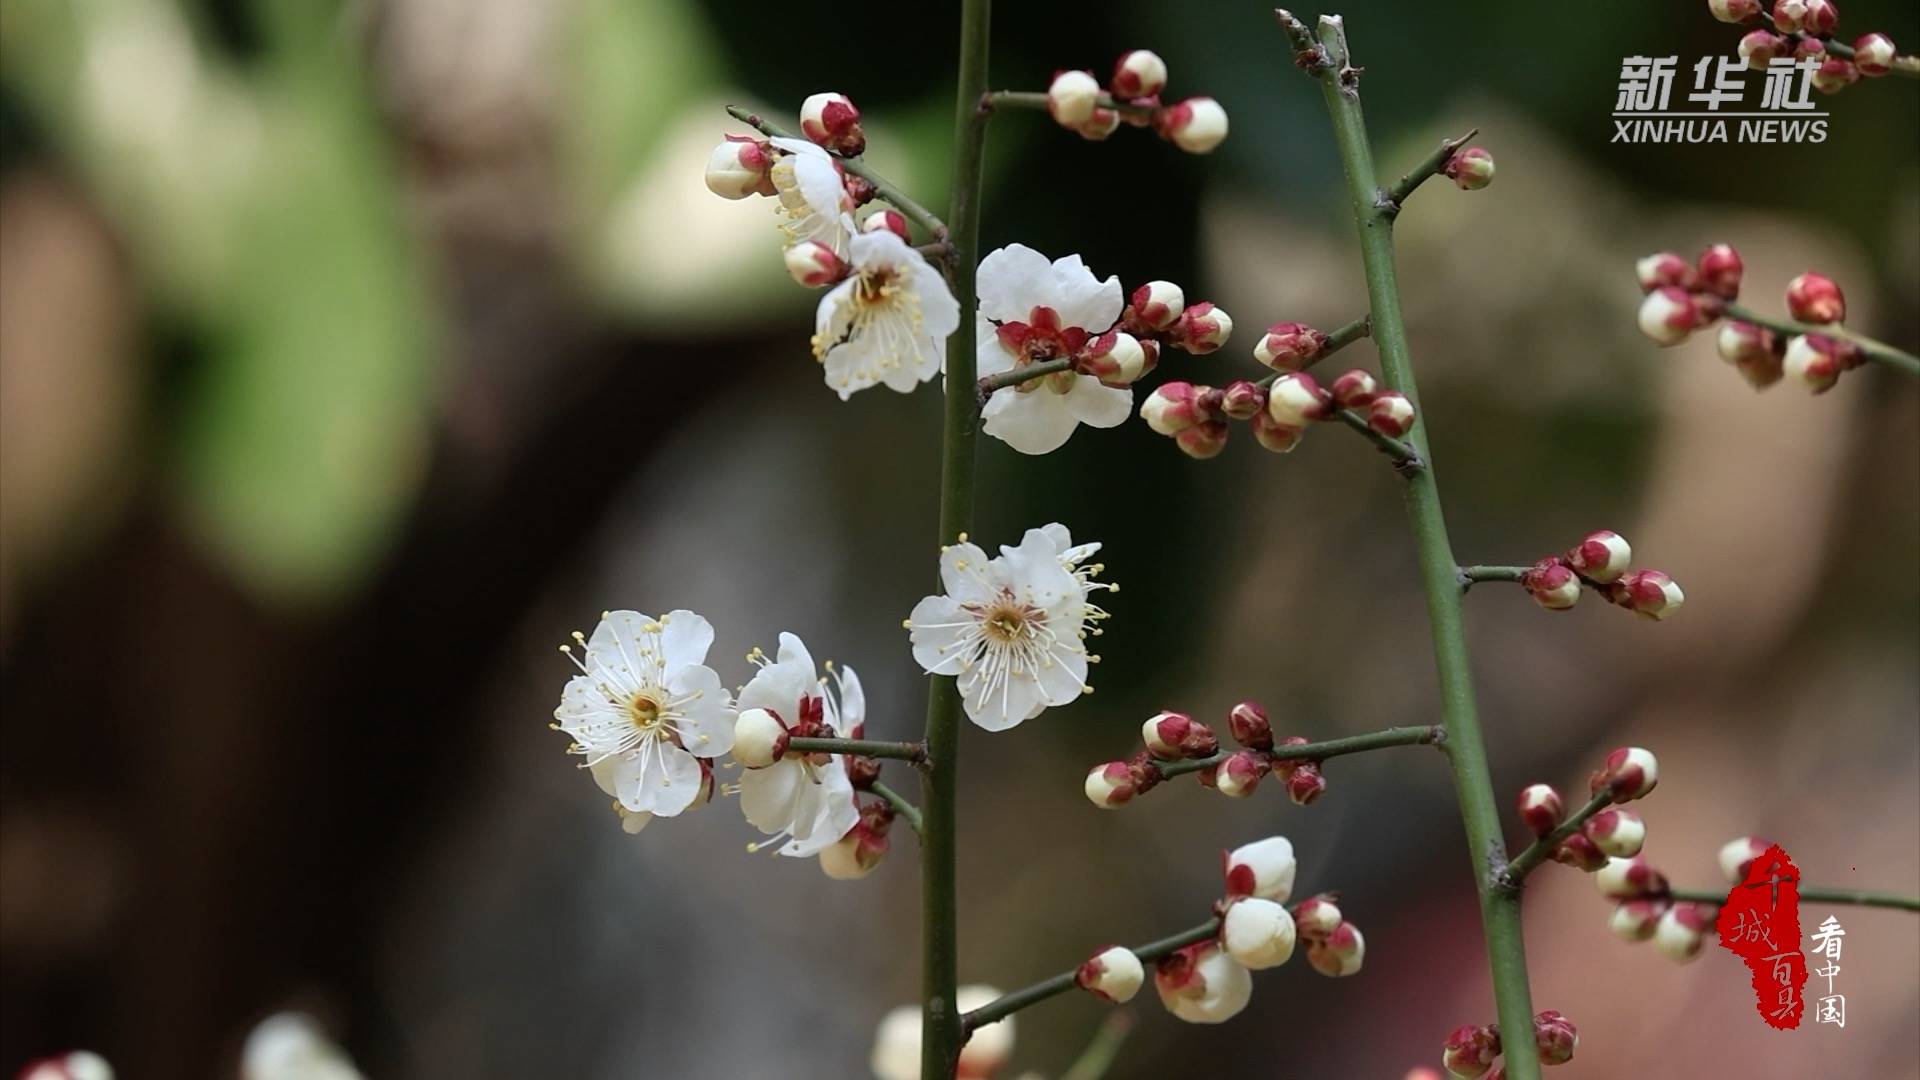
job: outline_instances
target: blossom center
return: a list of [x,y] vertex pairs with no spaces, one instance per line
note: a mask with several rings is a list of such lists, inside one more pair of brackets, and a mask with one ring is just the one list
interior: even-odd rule
[[627,712],[632,725],[644,736],[651,736],[659,732],[665,725],[665,710],[660,703],[650,696],[643,693],[632,695],[627,704]]
[[981,617],[982,628],[987,637],[997,644],[1006,645],[1013,644],[1032,633],[1031,622],[1044,622],[1044,616],[1036,610],[1015,603],[1010,599],[1005,599],[988,608]]

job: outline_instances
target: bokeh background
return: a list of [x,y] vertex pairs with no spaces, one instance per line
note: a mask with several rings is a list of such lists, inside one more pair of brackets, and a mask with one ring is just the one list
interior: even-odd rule
[[[785,281],[768,206],[713,199],[699,175],[732,101],[790,116],[808,91],[843,89],[868,113],[872,160],[935,206],[944,198],[956,6],[665,0],[10,0],[0,10],[0,862],[0,1070],[68,1045],[98,1048],[133,1078],[227,1077],[251,1023],[284,1007],[318,1014],[373,1077],[859,1077],[878,1015],[915,994],[916,872],[911,836],[862,884],[830,883],[812,862],[743,853],[752,830],[724,803],[628,837],[546,724],[569,667],[553,648],[608,607],[699,609],[719,627],[715,666],[741,682],[745,651],[789,628],[866,679],[878,738],[916,732],[924,694],[898,623],[932,578],[938,395],[831,395],[805,351],[813,298]],[[1866,369],[1823,397],[1750,391],[1703,340],[1661,352],[1634,331],[1633,256],[1730,240],[1747,256],[1748,301],[1776,313],[1786,278],[1815,267],[1845,284],[1858,328],[1911,348],[1920,340],[1920,87],[1881,79],[1837,96],[1822,145],[1610,145],[1610,117],[1623,55],[1699,57],[1728,52],[1736,35],[1694,3],[1618,3],[1584,13],[1516,4],[1355,1],[1347,10],[1383,171],[1397,172],[1444,136],[1478,124],[1501,169],[1490,191],[1421,190],[1402,219],[1401,277],[1457,550],[1467,561],[1523,563],[1606,526],[1686,586],[1685,614],[1655,626],[1595,602],[1547,615],[1510,587],[1476,591],[1468,612],[1499,791],[1540,779],[1575,788],[1606,748],[1631,741],[1660,754],[1648,853],[1684,886],[1714,885],[1718,844],[1748,831],[1779,839],[1818,882],[1920,889],[1920,398],[1913,381]],[[1285,731],[1321,737],[1436,719],[1430,650],[1394,476],[1363,442],[1329,430],[1277,459],[1245,435],[1204,465],[1133,423],[1035,460],[983,443],[977,537],[994,544],[1051,519],[1104,543],[1116,595],[1094,696],[1002,736],[964,733],[962,973],[1006,988],[1198,920],[1217,891],[1217,850],[1280,831],[1301,851],[1301,890],[1337,888],[1371,944],[1361,977],[1328,981],[1299,962],[1259,977],[1253,1007],[1222,1029],[1182,1026],[1147,996],[1115,1076],[1398,1077],[1491,1007],[1460,827],[1439,756],[1414,748],[1335,761],[1327,798],[1303,811],[1272,790],[1231,805],[1187,783],[1102,815],[1078,791],[1085,766],[1132,751],[1140,719],[1162,705],[1217,719],[1239,698],[1265,700]],[[1218,153],[1193,159],[1137,130],[1089,145],[1026,113],[993,123],[985,247],[1017,240],[1135,282],[1165,276],[1229,309],[1242,332],[1213,358],[1173,357],[1169,373],[1217,384],[1249,370],[1252,333],[1283,318],[1335,325],[1365,302],[1324,111],[1259,3],[1008,4],[994,32],[993,84],[1022,90],[1144,44],[1169,59],[1172,96],[1216,95],[1234,126]],[[1848,1027],[1764,1033],[1738,962],[1716,949],[1687,968],[1614,940],[1589,882],[1549,866],[1529,889],[1527,926],[1536,1004],[1572,1015],[1584,1040],[1565,1077],[1916,1076],[1920,919],[1846,909]],[[1021,1014],[1016,1069],[1057,1075],[1099,1024],[1102,1007],[1078,995]],[[1898,0],[1853,0],[1843,29],[1920,41],[1920,9]]]

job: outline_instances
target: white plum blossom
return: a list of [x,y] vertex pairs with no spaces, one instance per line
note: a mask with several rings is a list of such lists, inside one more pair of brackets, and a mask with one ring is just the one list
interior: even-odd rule
[[778,203],[781,231],[789,246],[812,241],[823,243],[836,254],[844,256],[854,229],[850,214],[854,208],[838,165],[827,151],[804,139],[781,137],[769,140],[773,147],[783,152],[770,168],[769,174]]
[[[978,268],[977,372],[982,378],[1048,360],[1073,358],[1093,339],[1110,329],[1122,313],[1123,295],[1118,277],[1097,280],[1077,254],[1051,261],[1031,248],[1015,244],[989,253]],[[1080,423],[1103,428],[1121,425],[1133,410],[1131,390],[1103,385],[1097,377],[1068,370],[998,390],[983,408],[983,430],[1026,454],[1043,454],[1062,446]]]
[[945,340],[958,328],[959,307],[942,275],[894,232],[881,230],[854,235],[850,242],[850,275],[822,298],[816,313],[816,331],[811,343],[814,357],[823,364],[826,383],[845,400],[855,392],[881,383],[898,392],[909,392],[941,371]]
[[271,1015],[254,1027],[247,1037],[242,1051],[241,1080],[363,1080],[363,1076],[342,1049],[328,1038],[312,1018],[303,1014],[283,1012]]
[[[742,809],[749,822],[772,838],[751,846],[756,851],[779,843],[779,855],[810,858],[843,837],[859,820],[855,791],[841,755],[787,753],[766,767],[744,770],[739,783]],[[817,676],[813,658],[797,635],[781,633],[777,658],[769,663],[758,650],[752,656],[761,666],[749,683],[739,691],[737,706],[740,710],[765,709],[790,727],[800,727],[822,736],[845,735],[864,721],[865,697],[854,671],[843,668],[834,674],[838,698],[827,692],[827,681]]]
[[689,808],[708,785],[709,760],[729,751],[733,737],[734,711],[717,674],[703,663],[714,633],[706,618],[680,609],[656,618],[630,610],[606,612],[590,638],[574,633],[585,654],[577,655],[572,646],[561,647],[581,670],[565,687],[553,726],[574,738],[568,752],[585,756],[596,783],[617,799],[628,831],[637,832],[651,816],[675,816]]
[[[878,1026],[869,1064],[876,1080],[920,1080],[922,1010],[919,1005],[901,1005],[889,1011]],[[975,1030],[960,1051],[957,1076],[964,1078],[993,1077],[1012,1055],[1016,1037],[1015,1018],[1010,1015]],[[1002,996],[999,990],[982,983],[957,987],[954,1006],[962,1013],[983,1007]]]
[[907,620],[915,659],[928,673],[956,676],[968,716],[983,729],[1000,732],[1036,716],[1047,707],[1068,704],[1090,689],[1086,684],[1089,661],[1085,643],[1091,619],[1105,616],[1086,602],[1090,586],[1077,572],[1077,562],[1095,546],[1070,547],[1067,531],[1058,525],[1029,530],[1018,547],[1002,547],[999,557],[989,558],[981,548],[964,540],[942,550],[940,562],[945,594],[923,598]]

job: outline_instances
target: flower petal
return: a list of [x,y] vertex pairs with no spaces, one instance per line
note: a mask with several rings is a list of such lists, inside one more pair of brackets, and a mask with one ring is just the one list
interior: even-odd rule
[[1002,731],[1016,726],[1039,711],[1035,706],[1044,706],[1046,702],[1039,683],[1028,672],[991,682],[980,674],[981,669],[977,667],[960,679],[964,708],[977,726],[989,731]]
[[688,808],[696,800],[702,786],[702,773],[696,758],[686,750],[663,741],[658,741],[635,751],[622,760],[616,779],[616,795],[628,810],[649,812],[659,816],[675,816]]
[[970,542],[960,542],[945,547],[940,554],[940,573],[947,596],[963,603],[981,603],[991,601],[997,594],[997,587],[992,574],[992,562],[983,549]]
[[1104,281],[1098,280],[1085,265],[1080,256],[1076,254],[1063,257],[1051,263],[1051,305],[1058,313],[1063,325],[1080,327],[1097,334],[1108,330],[1119,318],[1123,305],[1121,284],[1117,276],[1110,276]]
[[799,785],[804,782],[802,762],[797,758],[785,758],[763,768],[745,770],[740,777],[740,804],[747,821],[766,834],[774,834],[784,830],[791,821],[790,813]]
[[930,674],[958,675],[968,655],[964,642],[974,621],[972,616],[961,607],[960,603],[946,596],[928,596],[917,604],[910,616],[912,650],[915,661]]
[[1082,374],[1078,377],[1072,391],[1065,396],[1071,411],[1078,421],[1097,428],[1109,428],[1117,426],[1126,421],[1132,413],[1134,399],[1131,390],[1105,386],[1094,376]]
[[698,758],[715,758],[729,751],[732,747],[736,714],[729,701],[729,696],[717,673],[702,664],[679,668],[670,676],[667,688],[673,700],[682,702],[675,707],[680,717],[677,724],[682,744]]
[[714,631],[709,621],[696,613],[682,609],[676,609],[658,619],[662,627],[659,636],[659,654],[668,672],[683,666],[703,664],[714,638]]
[[1024,321],[1035,305],[1051,305],[1054,277],[1051,265],[1044,255],[1024,245],[1012,244],[989,253],[978,266],[976,288],[979,300],[978,311],[981,316],[998,321]]
[[983,411],[983,431],[1002,440],[1017,451],[1035,455],[1047,453],[1058,448],[1068,440],[1079,422],[1062,395],[1044,389],[1027,393],[1002,390],[995,393]]

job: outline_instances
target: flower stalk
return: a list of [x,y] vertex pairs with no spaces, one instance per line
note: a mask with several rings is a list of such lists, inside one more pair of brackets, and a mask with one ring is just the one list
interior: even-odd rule
[[1730,304],[1725,307],[1725,317],[1730,320],[1758,325],[1784,336],[1817,335],[1847,342],[1857,347],[1865,358],[1912,376],[1920,376],[1920,357],[1878,340],[1847,329],[1837,324],[1804,324],[1789,320],[1762,316],[1738,304]]
[[[1078,970],[1077,966],[1026,987],[1006,994],[982,1007],[965,1014],[963,1024],[965,1030],[970,1031],[1075,988]],[[1219,931],[1220,919],[1213,918],[1204,923],[1151,943],[1129,949],[1145,964],[1149,964],[1186,946],[1212,938]]]
[[[1499,1022],[1505,1031],[1530,1031],[1533,1016],[1518,897],[1495,887],[1507,858],[1479,720],[1462,615],[1459,579],[1424,424],[1410,431],[1407,442],[1427,467],[1401,472],[1426,597],[1447,738],[1445,743],[1478,892]],[[1275,14],[1294,47],[1296,64],[1319,81],[1331,119],[1361,246],[1374,336],[1380,355],[1384,383],[1420,407],[1398,292],[1388,194],[1378,181],[1359,97],[1359,71],[1353,66],[1342,19],[1323,15],[1317,38],[1295,17],[1282,9]],[[1539,1064],[1531,1055],[1519,1055],[1507,1065],[1511,1080],[1538,1080]]]
[[920,742],[900,742],[831,737],[790,738],[786,747],[790,753],[817,753],[840,754],[880,759],[899,760],[922,767],[927,761],[926,747]]
[[1516,893],[1527,875],[1534,869],[1549,859],[1561,843],[1582,829],[1586,821],[1616,802],[1612,788],[1604,788],[1552,831],[1537,839],[1510,862],[1500,876],[1499,886],[1504,890]]
[[899,819],[905,821],[917,837],[924,834],[923,816],[920,810],[913,802],[876,779],[871,786],[872,791],[886,800],[891,806]]
[[[962,0],[949,223],[935,235],[951,245],[950,282],[962,314],[947,344],[938,543],[950,544],[969,528],[973,516],[975,449],[978,430],[975,329],[977,252],[987,111],[981,104],[987,88],[991,0]],[[922,903],[922,1014],[921,1073],[924,1080],[946,1080],[954,1075],[964,1037],[956,1000],[958,967],[956,842],[958,734],[963,713],[961,694],[954,676],[932,676],[923,741],[929,760],[921,771]]]
[[[1806,902],[1873,907],[1920,912],[1920,897],[1872,891],[1804,885],[1797,889],[1799,900]],[[1675,901],[1720,905],[1725,903],[1727,896],[1726,891],[1674,889],[1670,894]]]
[[[1390,747],[1412,745],[1445,745],[1446,733],[1442,726],[1433,725],[1395,727],[1376,732],[1310,743],[1286,746],[1275,751],[1276,755],[1288,761],[1305,761],[1318,762],[1339,756]],[[1169,778],[1214,768],[1237,751],[1226,749],[1208,757],[1156,763],[1162,777]]]
[[1397,215],[1407,198],[1423,183],[1439,172],[1461,147],[1465,146],[1479,131],[1475,128],[1458,137],[1443,140],[1433,153],[1401,177],[1386,193],[1382,209],[1390,214]]

